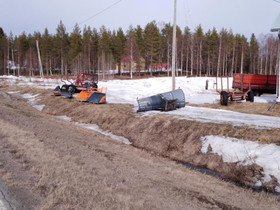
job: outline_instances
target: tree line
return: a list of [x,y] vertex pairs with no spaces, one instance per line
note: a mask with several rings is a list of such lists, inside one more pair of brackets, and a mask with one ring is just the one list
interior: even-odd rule
[[[9,74],[33,75],[38,74],[39,65],[38,52],[36,46],[36,39],[38,41],[44,75],[60,74],[63,75],[70,74],[100,72],[105,73],[116,68],[120,71],[123,57],[128,57],[130,61],[136,63],[136,72],[147,74],[151,75],[155,74],[154,64],[163,63],[171,64],[172,34],[172,25],[169,23],[157,23],[153,21],[149,23],[143,28],[141,26],[133,27],[131,25],[125,33],[122,28],[112,31],[104,26],[98,30],[89,26],[85,26],[82,31],[77,23],[71,33],[67,33],[65,25],[60,21],[56,29],[56,34],[50,34],[46,27],[44,33],[36,32],[27,35],[25,32],[17,36],[13,36],[12,31],[8,36],[0,26],[0,74]],[[176,65],[177,75],[182,75],[213,76],[220,75],[224,76],[236,73],[271,74],[275,74],[277,68],[278,42],[277,37],[270,34],[264,35],[258,39],[252,34],[249,41],[244,35],[239,34],[235,34],[230,30],[223,29],[218,32],[215,28],[204,32],[200,24],[193,32],[186,26],[183,31],[178,25],[177,28]],[[144,62],[146,68],[141,67],[141,62]]]

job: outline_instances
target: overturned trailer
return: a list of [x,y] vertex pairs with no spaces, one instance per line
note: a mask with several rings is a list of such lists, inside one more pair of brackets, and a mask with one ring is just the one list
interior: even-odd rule
[[177,108],[185,107],[185,97],[184,93],[181,89],[177,89],[172,91],[159,94],[148,97],[137,99],[139,107],[140,108],[136,112],[140,112],[152,110],[156,110],[167,111],[174,110]]

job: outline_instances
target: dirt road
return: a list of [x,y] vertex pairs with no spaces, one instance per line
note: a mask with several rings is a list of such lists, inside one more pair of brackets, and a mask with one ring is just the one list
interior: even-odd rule
[[[72,123],[60,120],[46,113],[56,112],[44,101],[46,107],[44,112],[39,112],[28,104],[22,98],[0,93],[0,174],[9,189],[5,193],[17,201],[9,200],[10,204],[16,209],[268,209],[279,209],[279,203],[272,194],[260,193],[238,187],[232,184],[187,168],[168,159],[135,147],[117,142],[103,135],[76,126]],[[58,104],[63,103],[61,109],[66,110],[65,100],[56,98]],[[101,119],[105,127],[110,127],[110,120]],[[76,102],[66,102],[71,104],[72,109],[76,106]],[[84,117],[79,117],[81,122],[86,121]],[[112,112],[111,118],[118,117]],[[126,110],[124,106],[119,112]],[[50,95],[49,100],[53,100]],[[77,114],[72,116],[77,118]],[[43,94],[48,95],[45,91]]]

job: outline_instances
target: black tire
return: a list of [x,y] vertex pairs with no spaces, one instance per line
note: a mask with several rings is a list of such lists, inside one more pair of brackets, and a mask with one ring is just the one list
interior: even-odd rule
[[228,103],[228,96],[226,91],[222,91],[220,95],[220,99],[221,105],[225,105],[225,107]]
[[252,90],[248,92],[248,99],[250,102],[254,102],[254,92]]

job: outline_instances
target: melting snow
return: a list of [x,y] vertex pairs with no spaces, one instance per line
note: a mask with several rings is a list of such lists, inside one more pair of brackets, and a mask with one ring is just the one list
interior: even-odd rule
[[[253,127],[258,129],[267,128],[280,128],[280,118],[278,117],[266,116],[262,115],[250,114],[218,109],[214,109],[199,107],[186,106],[186,107],[169,112],[167,114],[174,115],[177,115],[179,119],[193,120],[202,122],[206,122],[222,124],[227,123],[236,126],[248,125],[249,127]],[[166,114],[166,113],[162,112],[158,112],[156,113]]]
[[28,103],[33,107],[39,111],[42,111],[45,105],[37,105],[37,103],[39,100],[35,98],[39,96],[39,94],[34,95],[30,94],[20,94],[20,96],[28,100]]
[[[263,180],[257,182],[256,186],[261,186],[261,181],[265,183],[270,181],[272,174],[277,180],[280,184],[280,166],[279,162],[280,156],[280,147],[274,144],[260,144],[256,141],[246,141],[241,139],[231,138],[216,136],[206,136],[201,138],[202,144],[201,153],[207,153],[208,146],[211,145],[212,150],[211,152],[222,156],[224,162],[235,162],[239,164],[244,165],[256,164],[262,167],[264,176]],[[280,192],[280,187],[276,187],[277,192]]]
[[[120,136],[114,135],[113,133],[106,131],[102,130],[98,125],[94,124],[88,124],[75,122],[75,125],[91,130],[92,130],[106,136],[108,136],[115,140],[119,141],[126,144],[131,144],[131,143],[127,138]],[[73,120],[70,117],[66,116],[56,116],[56,118],[60,119],[71,122]]]
[[56,118],[61,119],[66,121],[70,121],[68,122],[72,121],[71,117],[65,116],[55,116]]
[[127,139],[124,137],[115,135],[110,132],[102,130],[98,125],[94,124],[88,124],[75,122],[75,124],[81,127],[83,127],[97,132],[102,134],[106,136],[108,136],[115,140],[119,141],[126,144],[131,144],[131,142]]

